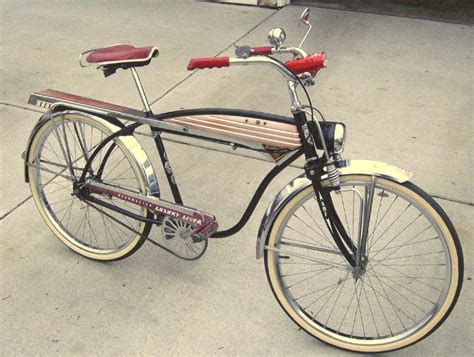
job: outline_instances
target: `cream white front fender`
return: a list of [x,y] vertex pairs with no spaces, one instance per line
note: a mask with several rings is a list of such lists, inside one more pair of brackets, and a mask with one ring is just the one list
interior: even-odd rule
[[[304,173],[291,181],[277,194],[268,207],[261,222],[258,233],[256,251],[256,255],[257,259],[263,257],[264,251],[264,247],[267,237],[275,219],[280,211],[286,204],[290,200],[301,191],[308,187],[311,183]],[[413,173],[397,167],[381,162],[366,160],[346,160],[341,161],[336,164],[341,176],[357,174],[362,175],[367,175],[391,179],[397,182],[402,183],[409,180],[413,177]]]

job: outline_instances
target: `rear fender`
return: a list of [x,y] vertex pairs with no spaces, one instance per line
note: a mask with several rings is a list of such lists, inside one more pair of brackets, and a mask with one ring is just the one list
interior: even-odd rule
[[[60,110],[56,108],[44,113],[39,119],[33,128],[29,137],[25,151],[21,154],[24,161],[25,182],[29,182],[28,167],[28,161],[33,140],[41,127],[50,120],[58,116],[73,114],[85,116],[98,121],[103,121],[114,133],[125,126],[120,121],[115,118],[94,115],[80,111],[70,110]],[[159,189],[158,180],[148,157],[141,145],[133,136],[129,136],[123,139],[119,138],[133,155],[137,161],[139,168],[145,179],[148,189],[148,194],[152,195],[159,196]]]

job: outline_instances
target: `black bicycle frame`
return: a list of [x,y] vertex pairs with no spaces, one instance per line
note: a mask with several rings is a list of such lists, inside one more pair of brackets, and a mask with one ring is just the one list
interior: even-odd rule
[[[275,177],[287,167],[304,154],[304,148],[299,148],[288,153],[286,157],[267,174],[262,180],[238,222],[230,228],[214,233],[211,238],[222,238],[227,237],[236,233],[242,229],[248,221],[269,184]],[[154,116],[152,117],[157,121],[185,114],[191,115],[192,114],[202,115],[204,113],[215,114],[246,115],[256,119],[274,120],[278,122],[290,123],[291,119],[283,117],[253,112],[238,110],[202,109],[172,112]],[[183,205],[183,200],[177,183],[174,177],[173,171],[160,133],[167,130],[159,130],[150,125],[156,147],[160,157],[162,165],[166,175],[168,184],[172,193],[175,203]],[[90,170],[92,163],[101,150],[105,148],[109,142],[120,136],[131,135],[143,123],[133,123],[121,129],[105,138],[95,149],[87,161],[78,184],[78,187],[85,182],[87,174]],[[244,147],[256,151],[264,151],[241,145],[235,144],[229,141],[215,139],[188,133],[177,134],[201,139],[235,147]],[[107,150],[100,164],[99,169],[95,177],[99,180],[110,154],[113,150],[115,145],[113,143]],[[135,215],[130,215],[125,210],[121,209],[116,211],[132,218],[142,220]],[[107,209],[114,209],[109,203]],[[153,220],[147,219],[143,220],[147,222],[153,222]]]
[[[282,171],[297,159],[304,155],[307,162],[316,160],[322,168],[325,164],[324,158],[319,158],[315,147],[311,140],[306,140],[304,129],[307,123],[306,113],[297,110],[293,115],[293,119],[261,113],[238,110],[212,109],[197,109],[172,112],[157,115],[149,114],[148,118],[159,122],[163,120],[186,116],[199,115],[242,115],[250,118],[295,125],[297,129],[301,143],[300,147],[294,150],[287,150],[286,155],[283,155],[279,162],[262,180],[238,222],[230,228],[216,232],[209,238],[223,238],[235,234],[243,228],[250,218],[269,183]],[[353,267],[355,263],[354,256],[357,249],[346,232],[339,218],[327,189],[321,187],[320,180],[322,169],[320,175],[315,177],[310,177],[319,205],[327,226],[335,242],[343,255]],[[233,147],[244,147],[251,150],[265,152],[265,150],[232,142],[226,139],[219,139],[201,134],[196,134],[185,131],[180,132],[150,125],[156,147],[172,193],[175,203],[183,206],[183,202],[160,132],[165,132],[177,135],[181,135],[232,146]],[[135,130],[146,123],[137,122],[129,125],[108,136],[97,147],[88,159],[81,176],[79,184],[84,183],[93,161],[101,150],[113,139],[123,135],[132,135]],[[97,176],[99,180],[108,158],[113,148],[113,144],[103,157]],[[127,211],[120,209],[119,213],[124,214],[136,219],[136,215],[129,215]],[[155,220],[146,219],[147,223]],[[107,208],[114,209],[110,204]]]

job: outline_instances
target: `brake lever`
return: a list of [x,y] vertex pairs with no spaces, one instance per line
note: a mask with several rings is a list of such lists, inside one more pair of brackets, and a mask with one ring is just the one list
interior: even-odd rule
[[311,86],[315,84],[314,77],[309,72],[306,72],[299,74],[298,77],[303,83],[303,85],[307,87]]

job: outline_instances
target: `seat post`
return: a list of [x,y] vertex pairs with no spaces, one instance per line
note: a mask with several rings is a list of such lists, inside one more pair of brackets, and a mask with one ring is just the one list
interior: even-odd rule
[[130,67],[133,77],[135,83],[141,99],[144,106],[146,112],[151,113],[152,113],[150,106],[143,87],[140,79],[138,73],[134,67]]

